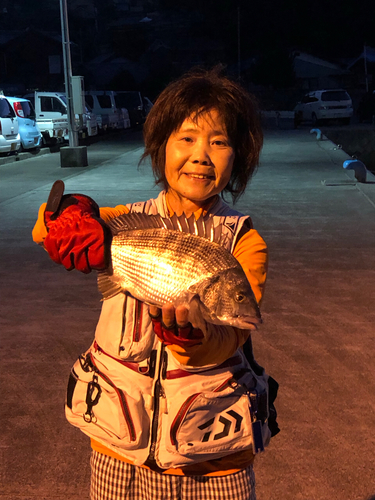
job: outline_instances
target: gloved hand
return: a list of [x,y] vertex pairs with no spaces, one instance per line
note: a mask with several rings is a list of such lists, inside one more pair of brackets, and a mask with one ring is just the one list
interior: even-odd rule
[[167,345],[177,345],[184,348],[192,347],[201,344],[204,336],[203,332],[199,329],[193,327],[191,323],[187,321],[188,310],[185,307],[186,313],[180,308],[176,308],[176,320],[181,322],[184,326],[180,326],[174,319],[174,307],[170,304],[163,307],[162,312],[154,307],[150,307],[150,315],[153,326],[154,333],[158,336],[159,339]]
[[64,266],[68,270],[76,269],[84,273],[89,273],[92,269],[101,270],[109,266],[110,259],[111,230],[100,217],[99,207],[90,197],[79,194],[74,194],[62,196],[62,191],[50,202],[53,193],[53,187],[44,215],[45,223],[48,233],[44,241],[44,246],[53,261]]

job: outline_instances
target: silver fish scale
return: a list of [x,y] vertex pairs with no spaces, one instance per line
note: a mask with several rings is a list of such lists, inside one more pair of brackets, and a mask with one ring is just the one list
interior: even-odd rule
[[228,252],[219,245],[203,238],[178,231],[153,228],[120,232],[112,239],[112,262],[113,274],[110,278],[138,299],[151,304],[161,305],[167,302],[174,302],[186,292],[190,285],[210,276],[219,270],[238,265],[236,259]]

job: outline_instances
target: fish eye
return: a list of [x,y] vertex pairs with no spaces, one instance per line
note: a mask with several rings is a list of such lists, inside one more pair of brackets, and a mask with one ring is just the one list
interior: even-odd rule
[[238,292],[235,297],[236,301],[240,303],[245,301],[246,297],[244,293]]

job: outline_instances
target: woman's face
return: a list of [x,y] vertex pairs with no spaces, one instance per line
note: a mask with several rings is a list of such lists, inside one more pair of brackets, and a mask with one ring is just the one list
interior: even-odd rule
[[167,142],[166,149],[165,175],[168,186],[168,192],[173,198],[178,199],[182,202],[192,202],[198,207],[203,206],[209,199],[223,191],[230,179],[234,162],[235,154],[224,124],[216,110],[212,110],[202,115],[195,122],[190,118],[186,119],[178,130],[172,133]]

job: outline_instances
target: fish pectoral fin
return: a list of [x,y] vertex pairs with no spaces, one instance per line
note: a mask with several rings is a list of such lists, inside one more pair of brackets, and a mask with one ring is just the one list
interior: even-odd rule
[[182,305],[186,306],[189,310],[189,322],[196,328],[200,328],[204,333],[206,330],[206,322],[209,318],[207,311],[204,305],[200,299],[199,294],[188,291],[182,296],[180,296],[178,300],[175,304],[175,306]]
[[204,288],[204,282],[207,280],[203,279],[189,285],[187,289],[187,293],[188,293],[190,297],[190,301],[195,295],[199,296],[200,292],[202,289],[202,283]]
[[105,271],[99,271],[97,280],[98,282],[98,288],[100,292],[103,296],[103,300],[106,300],[115,296],[123,292],[123,288],[118,284],[111,280],[107,272]]
[[216,283],[220,278],[220,273],[215,273],[217,274],[210,275],[202,278],[198,281],[189,285],[188,290],[188,292],[194,295],[198,295],[200,296],[204,291],[206,289]]

